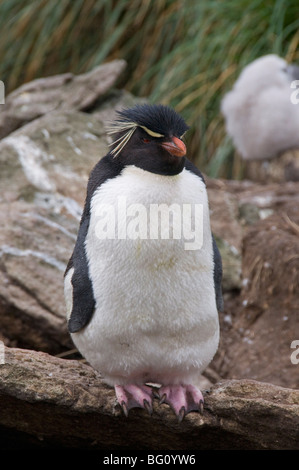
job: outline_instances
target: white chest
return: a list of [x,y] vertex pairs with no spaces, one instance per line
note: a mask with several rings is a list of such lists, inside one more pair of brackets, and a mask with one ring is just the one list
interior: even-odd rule
[[[177,347],[176,361],[196,361],[199,351],[199,345],[213,338],[213,355],[218,342],[218,325],[213,278],[213,258],[207,194],[204,183],[197,176],[186,170],[174,177],[156,175],[134,167],[127,167],[120,176],[105,182],[95,193],[91,202],[91,219],[85,245],[96,305],[96,310],[90,323],[82,333],[74,335],[81,349],[85,347],[85,357],[90,349],[89,361],[112,377],[124,370],[133,371],[145,363],[150,375],[152,370],[168,368],[170,360],[167,353]],[[202,365],[206,362],[201,356],[197,361]]]

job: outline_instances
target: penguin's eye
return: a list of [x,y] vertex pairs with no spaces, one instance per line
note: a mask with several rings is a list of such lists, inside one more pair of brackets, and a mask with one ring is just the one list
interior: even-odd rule
[[142,139],[144,143],[150,143],[150,139],[144,138]]

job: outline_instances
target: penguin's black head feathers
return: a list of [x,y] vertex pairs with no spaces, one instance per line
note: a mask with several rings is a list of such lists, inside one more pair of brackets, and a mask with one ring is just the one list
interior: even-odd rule
[[118,123],[137,126],[149,131],[149,135],[156,137],[164,137],[172,135],[178,137],[182,137],[184,133],[189,129],[184,120],[184,119],[171,108],[163,105],[138,105],[132,108],[118,112],[120,119],[115,122]]
[[109,134],[113,136],[111,155],[118,158],[125,164],[133,164],[152,172],[164,174],[177,174],[179,166],[182,170],[186,148],[181,139],[188,129],[188,127],[183,118],[168,106],[144,104],[127,109],[118,111],[118,117],[107,130]]

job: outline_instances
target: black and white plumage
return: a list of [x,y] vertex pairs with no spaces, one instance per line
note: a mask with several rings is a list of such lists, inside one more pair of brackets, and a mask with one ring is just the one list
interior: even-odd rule
[[[186,148],[181,138],[188,128],[183,119],[171,108],[160,105],[141,105],[121,112],[109,131],[114,137],[110,152],[97,163],[90,175],[84,209],[74,250],[65,272],[65,295],[68,319],[68,327],[75,345],[91,365],[101,372],[104,381],[115,388],[117,398],[126,414],[130,408],[137,406],[152,410],[153,391],[148,382],[161,384],[159,391],[161,400],[169,403],[181,420],[191,410],[199,410],[203,402],[202,394],[195,386],[201,373],[211,361],[218,347],[219,335],[218,310],[222,310],[221,279],[222,275],[221,258],[210,228],[208,201],[204,180],[200,172],[186,157]],[[172,235],[167,237],[162,229],[152,238],[150,212],[156,206],[171,209],[168,228]],[[191,209],[189,222],[202,233],[202,241],[190,249],[186,249],[186,243],[190,243],[190,232],[186,232],[186,219],[182,219],[183,207]],[[99,236],[99,224],[103,229],[103,220],[115,230],[115,236]],[[135,223],[139,214],[146,216],[146,232]],[[197,214],[195,206],[203,210]],[[105,219],[108,212],[111,218]],[[104,206],[106,213],[100,211]]]
[[291,86],[292,82],[299,79],[299,67],[288,63],[283,59],[274,54],[270,54],[256,59],[245,67],[236,81],[232,89],[224,97],[221,104],[221,109],[225,119],[227,133],[232,139],[234,145],[244,160],[271,160],[286,150],[299,148],[299,105],[293,103],[291,97],[296,91]]

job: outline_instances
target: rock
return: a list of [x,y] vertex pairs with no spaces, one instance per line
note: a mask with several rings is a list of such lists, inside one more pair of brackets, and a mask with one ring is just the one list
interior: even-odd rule
[[206,178],[209,198],[211,217],[211,226],[221,252],[223,264],[223,288],[224,292],[239,291],[242,287],[243,278],[242,269],[242,253],[243,239],[248,227],[253,226],[261,220],[265,219],[277,211],[283,211],[285,207],[290,201],[294,201],[295,205],[299,203],[298,182],[274,183],[265,185],[248,181],[231,181],[215,180]]
[[[274,184],[265,186],[254,184],[246,187],[238,193],[241,221],[243,227],[242,244],[242,287],[239,295],[226,303],[225,313],[221,315],[222,333],[220,348],[212,366],[222,378],[249,378],[269,382],[286,387],[299,388],[299,381],[296,366],[291,361],[291,343],[295,340],[299,325],[299,255],[299,223],[298,200],[299,183]],[[227,183],[226,190],[230,189]]]
[[0,183],[3,190],[0,205],[0,215],[2,228],[0,236],[0,303],[1,307],[0,328],[5,337],[21,346],[55,352],[61,351],[61,347],[70,347],[71,343],[66,330],[63,291],[63,274],[75,240],[85,195],[88,173],[96,162],[99,154],[105,154],[107,150],[107,143],[102,124],[91,115],[80,112],[60,112],[51,113],[28,124],[2,140],[0,144],[0,154],[1,166],[5,169],[0,176]]
[[289,204],[286,212],[276,213],[249,229],[244,237],[243,244],[243,286],[241,294],[241,306],[234,321],[233,329],[235,338],[227,347],[230,358],[230,366],[226,377],[251,378],[294,388],[299,388],[298,365],[294,365],[291,361],[291,343],[297,339],[296,333],[299,329],[299,236],[299,216],[297,204]]
[[243,228],[238,218],[238,196],[228,191],[221,181],[205,178],[207,186],[209,201],[211,225],[212,230],[222,257],[223,271],[223,279],[222,286],[224,292],[241,289],[242,262],[241,257],[241,253]]
[[37,449],[41,448],[98,450],[96,449],[123,450],[135,449],[144,450],[167,450],[240,449],[299,449],[299,391],[289,389],[250,380],[234,380],[220,382],[205,394],[205,406],[203,415],[195,413],[189,414],[179,425],[174,414],[166,404],[159,405],[155,399],[153,415],[149,416],[144,410],[137,409],[131,410],[127,419],[116,402],[114,391],[103,383],[100,378],[91,367],[79,361],[56,358],[45,353],[11,348],[5,348],[5,363],[0,366],[0,394],[1,398],[0,417],[0,449]]
[[87,110],[96,104],[100,97],[104,97],[115,83],[127,65],[124,60],[116,60],[106,64],[100,65],[89,72],[81,75],[76,76],[70,73],[37,79],[23,85],[11,93],[5,100],[5,105],[1,107],[0,122],[0,138],[3,138],[19,127],[39,117],[55,110]]
[[101,155],[107,152],[108,147],[103,124],[96,119],[92,115],[81,112],[61,111],[55,111],[33,121],[0,141],[0,153],[1,165],[5,170],[0,174],[1,185],[3,189],[2,198],[9,200],[21,199],[31,203],[40,201],[41,194],[60,194],[66,198],[74,199],[82,205],[84,201],[84,195],[90,169]]
[[291,181],[299,181],[299,150],[294,149],[282,153],[282,154],[271,160],[257,161],[246,161],[244,164],[244,171],[245,177],[253,181],[261,183],[273,183]]

